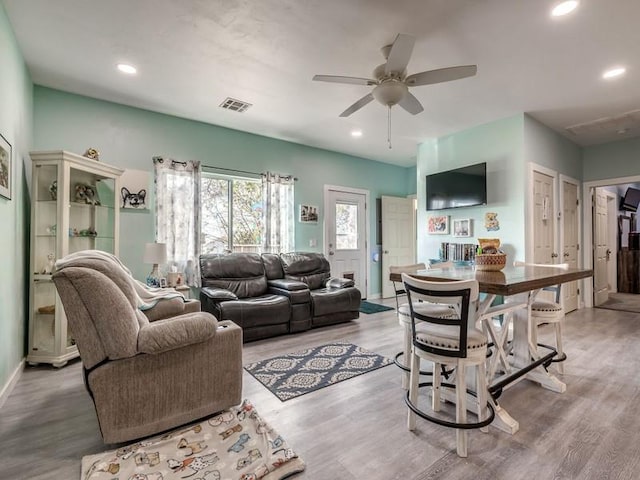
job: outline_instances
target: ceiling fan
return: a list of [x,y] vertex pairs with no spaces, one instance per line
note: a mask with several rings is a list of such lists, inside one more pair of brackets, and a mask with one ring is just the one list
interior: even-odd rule
[[412,53],[415,42],[414,36],[399,33],[393,43],[380,49],[387,62],[376,67],[373,72],[374,79],[344,76],[324,75],[315,75],[312,80],[319,81],[370,86],[374,86],[372,91],[357,101],[340,114],[340,117],[347,117],[360,109],[375,99],[389,108],[397,104],[413,115],[423,112],[424,108],[415,96],[409,92],[409,87],[434,84],[474,76],[477,71],[477,65],[470,65],[450,67],[421,72],[407,76],[406,69]]

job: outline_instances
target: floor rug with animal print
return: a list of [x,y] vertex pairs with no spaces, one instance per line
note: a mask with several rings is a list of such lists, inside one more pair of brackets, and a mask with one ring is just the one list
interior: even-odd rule
[[304,470],[305,464],[274,429],[262,419],[251,403],[246,400],[238,407],[234,407],[208,419],[111,451],[83,457],[81,480],[170,480],[187,478],[191,480],[279,480]]
[[334,342],[245,365],[246,370],[282,401],[288,400],[391,364],[392,360],[347,342]]

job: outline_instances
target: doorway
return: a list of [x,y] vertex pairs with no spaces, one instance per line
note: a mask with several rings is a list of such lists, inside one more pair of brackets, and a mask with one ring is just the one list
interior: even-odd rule
[[[635,268],[635,274],[626,275],[630,261],[638,263],[640,256],[640,250],[634,250],[637,246],[629,243],[630,233],[640,229],[636,212],[620,208],[628,188],[640,189],[640,176],[630,176],[583,183],[583,216],[585,223],[585,230],[583,257],[584,267],[594,269],[594,278],[592,282],[584,281],[586,307],[596,306],[618,310],[640,312],[640,281],[637,277],[637,266],[631,267],[631,271]],[[608,297],[603,301],[602,290],[606,282]],[[606,229],[599,221],[606,217]],[[600,197],[600,209],[596,204]],[[606,261],[608,249],[610,260]],[[605,235],[606,239],[601,238]]]
[[324,190],[325,224],[325,254],[331,266],[331,275],[335,277],[341,277],[353,279],[356,287],[361,291],[363,299],[367,297],[369,273],[368,251],[369,223],[368,213],[369,191],[344,187],[325,185]]

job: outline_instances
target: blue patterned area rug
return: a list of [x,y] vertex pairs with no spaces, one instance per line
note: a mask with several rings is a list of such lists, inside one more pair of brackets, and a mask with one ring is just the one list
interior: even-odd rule
[[288,400],[391,364],[392,360],[347,342],[334,342],[245,365],[245,369],[283,402]]

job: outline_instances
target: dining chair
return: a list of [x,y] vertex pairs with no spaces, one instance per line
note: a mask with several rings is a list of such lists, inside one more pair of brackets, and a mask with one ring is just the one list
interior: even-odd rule
[[[416,428],[416,415],[440,425],[456,429],[456,452],[461,457],[467,457],[467,430],[486,427],[494,420],[495,411],[489,402],[485,370],[488,340],[485,333],[474,326],[479,293],[478,281],[474,280],[439,282],[420,280],[403,273],[402,278],[408,298],[408,304],[410,309],[411,349],[410,385],[405,400],[409,409],[407,424],[410,431]],[[456,417],[454,421],[446,420],[443,414],[433,415],[440,410],[442,388],[455,388]],[[420,301],[452,306],[458,314],[451,318],[436,317],[421,312],[419,306]],[[420,362],[422,358],[434,363],[432,382],[419,383]],[[418,390],[422,387],[431,387],[431,412],[426,412],[418,407]],[[467,394],[473,395],[476,401],[477,422],[467,422]],[[443,365],[455,367],[455,384],[442,383],[440,367]],[[476,392],[467,390],[466,367],[475,368]]]
[[[403,327],[403,349],[396,354],[394,358],[394,363],[403,371],[402,388],[406,390],[409,384],[409,359],[411,348],[410,309],[408,303],[399,304],[399,297],[406,295],[403,282],[392,281],[394,288],[396,304],[396,310],[399,324]],[[423,302],[416,306],[422,313],[434,316],[448,316],[456,313],[447,305],[439,305],[426,302]],[[403,274],[401,273],[414,274],[421,270],[428,269],[424,263],[399,266],[389,266],[390,273]],[[432,375],[430,370],[419,372],[424,375]]]
[[[553,292],[554,300],[538,299],[534,299],[531,305],[530,316],[537,326],[547,323],[555,325],[555,332],[556,350],[559,354],[551,362],[558,362],[557,370],[560,374],[564,373],[563,363],[567,357],[563,349],[562,334],[562,324],[565,314],[562,304],[561,289],[561,284],[543,288],[543,290]],[[568,269],[569,263],[557,264],[538,264],[515,261],[514,266],[536,267]]]

